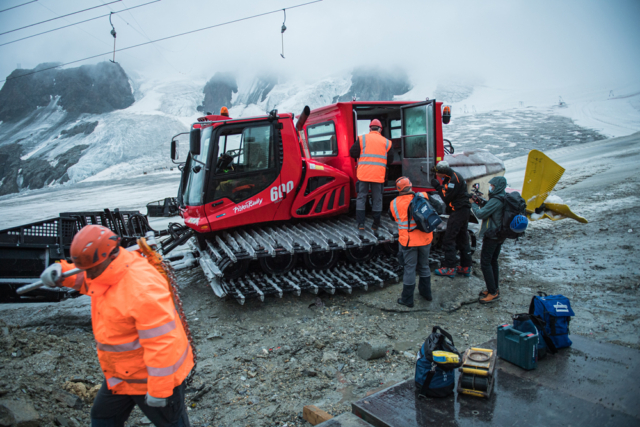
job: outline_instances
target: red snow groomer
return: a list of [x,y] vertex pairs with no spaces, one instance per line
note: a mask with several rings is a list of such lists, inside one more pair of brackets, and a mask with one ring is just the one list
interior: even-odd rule
[[[381,285],[387,280],[397,278],[398,266],[393,256],[397,253],[398,226],[385,215],[389,202],[396,196],[395,181],[400,176],[409,176],[416,191],[431,191],[432,167],[446,156],[451,165],[466,177],[469,185],[479,181],[483,187],[493,175],[505,173],[502,162],[486,152],[455,155],[450,142],[443,139],[442,125],[450,120],[450,109],[432,99],[422,102],[349,102],[333,104],[312,111],[306,106],[296,123],[293,113],[279,114],[276,109],[266,116],[235,119],[210,115],[200,118],[190,131],[189,153],[183,166],[178,200],[186,227],[171,226],[172,237],[163,243],[164,253],[188,241],[192,251],[168,255],[176,268],[184,268],[198,261],[218,297],[232,296],[243,304],[245,298],[302,291],[335,293],[336,288],[350,293],[353,288]],[[383,126],[382,135],[392,142],[393,161],[387,168],[382,226],[375,235],[370,228],[371,218],[363,235],[358,232],[354,215],[355,205],[356,161],[350,157],[349,150],[358,136],[368,133],[371,119],[379,119]],[[178,154],[176,136],[172,141],[172,159],[176,161]],[[437,263],[438,251],[433,251],[433,262]]]

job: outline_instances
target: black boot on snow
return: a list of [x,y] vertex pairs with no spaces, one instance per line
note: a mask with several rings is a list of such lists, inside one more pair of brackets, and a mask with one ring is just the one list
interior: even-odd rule
[[432,301],[431,285],[430,276],[428,277],[419,277],[418,289],[421,296],[423,297],[428,301]]

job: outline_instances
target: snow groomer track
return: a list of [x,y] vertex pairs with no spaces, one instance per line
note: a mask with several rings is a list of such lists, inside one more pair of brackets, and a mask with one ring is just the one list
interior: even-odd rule
[[[263,301],[266,295],[281,297],[287,292],[300,296],[302,291],[317,294],[321,291],[333,294],[337,291],[351,293],[353,289],[374,287],[397,281],[402,269],[389,247],[396,244],[398,237],[397,225],[384,217],[376,237],[371,230],[371,222],[369,218],[362,238],[358,232],[354,218],[338,218],[319,221],[235,229],[207,237],[200,246],[194,237],[188,243],[191,251],[170,254],[166,256],[176,270],[192,267],[198,261],[216,296],[223,298],[232,297],[242,305],[248,298],[258,298]],[[337,257],[337,261],[328,269],[309,269],[301,259],[305,256]],[[280,264],[286,272],[282,274],[269,274],[263,271],[258,264],[271,262],[283,260]],[[374,256],[365,256],[373,252]]]

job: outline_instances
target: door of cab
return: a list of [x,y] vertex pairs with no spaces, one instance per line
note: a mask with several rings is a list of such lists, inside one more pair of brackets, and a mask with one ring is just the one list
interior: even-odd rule
[[[277,140],[272,122],[266,120],[227,124],[217,128],[211,142],[213,151],[210,166],[209,179],[205,191],[205,209],[212,231],[231,227],[272,220],[278,208],[273,199],[274,190],[280,188],[280,172],[281,166],[276,151]],[[234,158],[229,164],[220,161],[223,152]]]
[[426,188],[431,186],[430,181],[433,176],[431,169],[435,164],[436,149],[435,118],[435,100],[401,106],[402,174],[410,179],[414,187]]

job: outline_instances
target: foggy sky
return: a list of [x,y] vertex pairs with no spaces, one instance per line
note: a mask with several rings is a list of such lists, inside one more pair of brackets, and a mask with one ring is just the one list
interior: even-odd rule
[[[305,7],[288,10],[284,39],[286,60],[280,57],[282,12],[216,28],[115,54],[117,59],[129,74],[136,72],[147,78],[180,78],[209,79],[216,71],[230,71],[242,75],[274,73],[282,79],[300,78],[311,80],[342,73],[359,66],[403,67],[414,81],[436,80],[478,82],[507,88],[557,86],[565,84],[611,84],[638,81],[640,73],[640,0],[586,1],[451,1],[325,0]],[[158,3],[112,16],[117,33],[117,47],[124,47],[174,34],[299,4],[307,0],[163,0]],[[0,79],[4,79],[20,64],[22,68],[32,68],[43,62],[67,62],[112,50],[113,44],[107,17],[9,45],[0,47]],[[0,14],[0,33],[5,31],[110,1],[41,0]],[[118,3],[1,36],[1,43],[92,17],[144,3],[150,0],[124,0]],[[0,0],[0,10],[19,4],[25,0]],[[111,54],[71,66],[77,66],[111,59]]]

